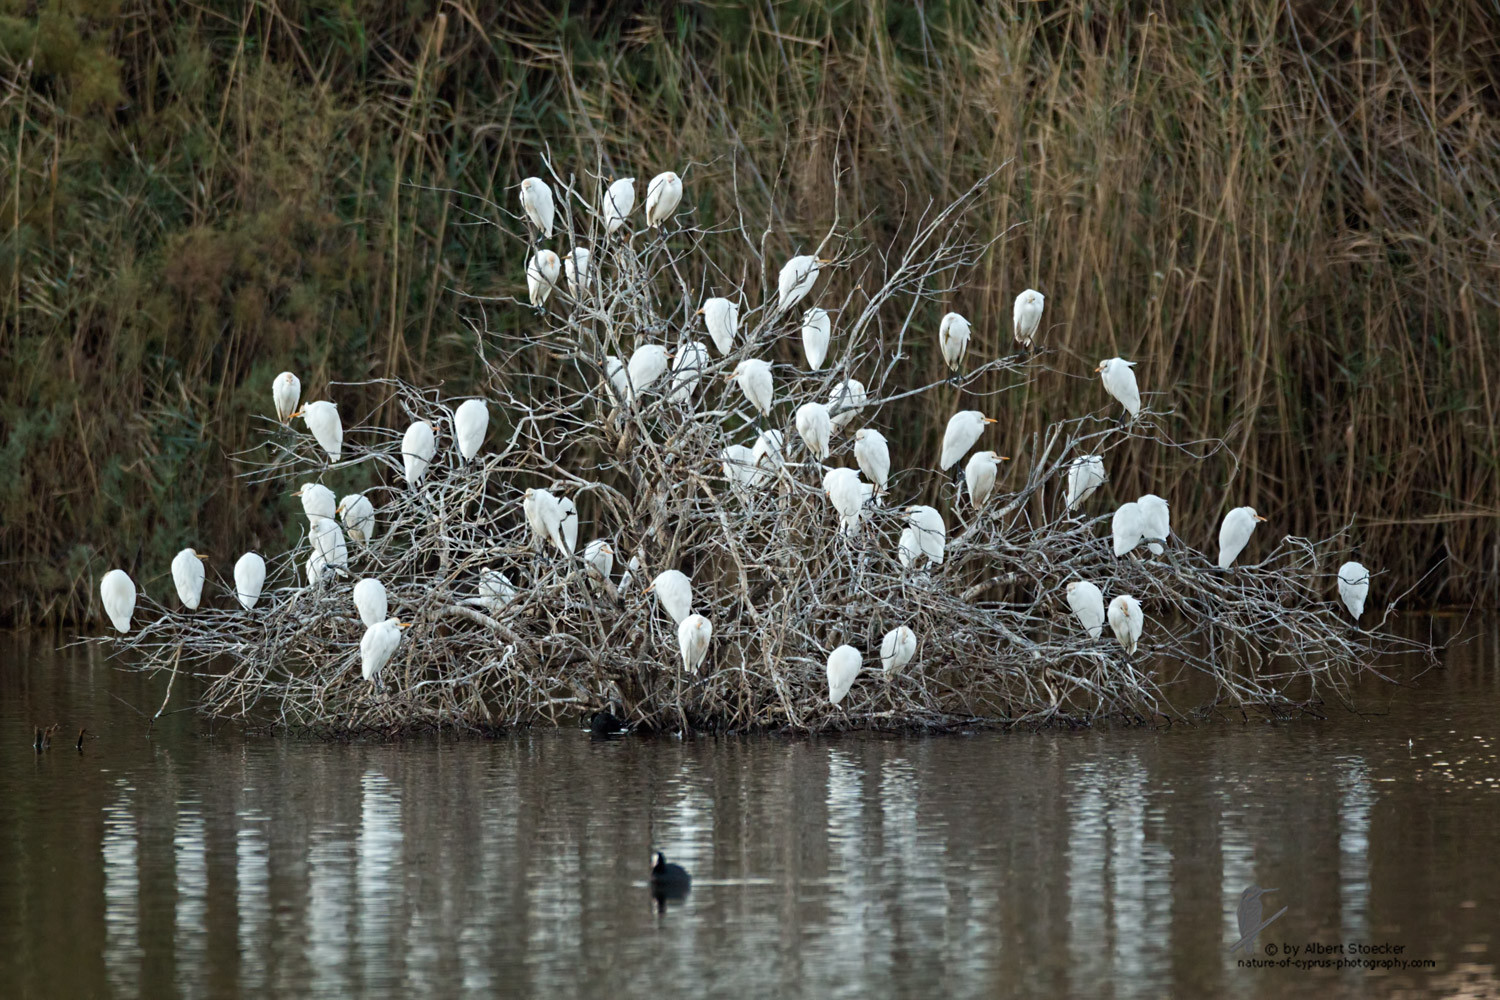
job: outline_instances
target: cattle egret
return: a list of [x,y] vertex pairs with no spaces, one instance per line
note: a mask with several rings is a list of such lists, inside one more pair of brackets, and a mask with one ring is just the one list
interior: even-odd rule
[[613,566],[613,550],[606,539],[595,539],[588,543],[583,554],[583,561],[587,571],[591,574],[597,574],[598,578],[606,581],[611,578]]
[[129,633],[131,626],[131,619],[136,601],[137,593],[135,585],[131,579],[123,570],[115,569],[105,574],[101,580],[100,586],[101,600],[105,611],[116,630],[121,633]]
[[957,412],[948,422],[942,441],[940,461],[940,469],[945,472],[952,468],[977,442],[984,430],[986,425],[996,423],[996,419],[986,417],[977,409]]
[[561,260],[555,252],[543,249],[533,256],[526,269],[526,277],[530,304],[538,309],[542,309],[560,277],[562,268]]
[[665,346],[657,344],[642,344],[633,352],[627,367],[627,375],[629,382],[626,398],[631,401],[651,386],[668,369],[669,359]]
[[273,400],[278,419],[284,424],[288,422],[297,409],[297,405],[300,399],[301,387],[300,381],[296,375],[288,370],[279,374],[273,381]]
[[1135,549],[1142,539],[1145,528],[1145,514],[1138,503],[1128,502],[1119,507],[1112,517],[1111,526],[1114,554],[1118,557],[1122,557]]
[[305,483],[292,495],[300,498],[304,512],[308,519],[310,528],[315,529],[325,522],[333,520],[336,515],[336,497],[332,490],[317,483]]
[[1067,584],[1066,595],[1069,606],[1091,639],[1098,639],[1101,635],[1106,619],[1105,605],[1102,592],[1095,584],[1085,581],[1074,581]]
[[419,484],[434,456],[436,448],[435,433],[431,424],[426,421],[417,421],[410,425],[403,437],[402,448],[405,478],[410,487]]
[[680,405],[688,402],[710,360],[708,350],[701,343],[690,341],[679,346],[672,361],[672,375],[670,381],[670,388],[667,395],[669,401]]
[[602,214],[607,236],[612,235],[624,225],[626,220],[633,210],[635,203],[634,177],[616,180],[610,184],[604,196]]
[[569,292],[575,299],[581,299],[592,282],[591,253],[587,248],[576,247],[563,258],[565,274]]
[[1370,572],[1364,565],[1354,560],[1341,565],[1338,570],[1338,592],[1345,606],[1356,622],[1362,615],[1370,587]]
[[498,613],[514,600],[517,590],[506,575],[494,570],[486,570],[481,574],[477,589],[479,599],[492,614]]
[[314,548],[305,565],[309,587],[316,586],[324,577],[327,567],[327,563],[320,551]]
[[795,415],[795,426],[813,458],[821,463],[829,457],[832,431],[832,424],[827,407],[819,403],[811,402],[799,407]]
[[900,672],[914,657],[917,647],[917,639],[912,629],[904,625],[887,632],[882,639],[880,655],[883,668],[887,675],[893,675]]
[[640,570],[640,556],[638,554],[632,556],[621,579],[617,592],[621,594],[626,593],[633,581],[635,576],[639,574]]
[[917,543],[919,553],[927,556],[932,563],[939,564],[943,563],[946,538],[946,526],[940,513],[930,506],[920,505],[907,508],[908,517],[907,521]]
[[877,430],[868,427],[859,429],[855,434],[854,454],[856,461],[864,475],[875,488],[875,497],[880,497],[886,492],[891,462],[887,439]]
[[747,359],[739,362],[734,370],[725,380],[735,380],[746,398],[761,416],[769,413],[774,401],[774,391],[771,365],[767,361],[756,359]]
[[784,465],[784,439],[781,430],[768,429],[760,432],[752,449],[752,461],[757,468],[774,476]]
[[1127,654],[1134,654],[1143,632],[1144,618],[1141,606],[1134,597],[1127,595],[1120,595],[1111,602],[1108,613],[1108,621],[1118,641]]
[[487,430],[489,419],[487,404],[482,399],[470,399],[459,405],[454,414],[454,423],[455,437],[461,456],[465,462],[472,460],[482,446]]
[[559,548],[563,556],[570,556],[577,550],[576,545],[579,528],[579,519],[577,509],[573,500],[568,497],[562,497],[557,500],[557,507],[561,517],[559,528],[562,542]]
[[263,558],[255,552],[247,552],[240,557],[232,570],[236,588],[236,597],[246,611],[254,608],[261,594],[266,575],[266,567]]
[[1107,479],[1102,457],[1097,455],[1088,455],[1076,458],[1068,465],[1066,499],[1066,509],[1071,512],[1088,499]]
[[1219,555],[1218,564],[1221,569],[1228,570],[1247,544],[1258,522],[1264,522],[1266,518],[1258,515],[1253,507],[1246,506],[1233,509],[1227,513],[1223,521],[1219,535]]
[[828,313],[825,309],[815,307],[806,311],[803,318],[802,333],[803,346],[809,367],[813,372],[820,369],[827,355],[831,337],[831,320]]
[[173,558],[171,565],[171,572],[175,587],[182,604],[189,610],[196,610],[200,605],[201,596],[206,574],[203,562],[208,556],[197,553],[193,548],[184,548]]
[[916,559],[921,553],[921,547],[916,530],[909,526],[903,529],[898,541],[897,552],[897,558],[903,568],[909,569],[914,567]]
[[353,588],[353,601],[363,624],[368,628],[386,619],[388,605],[386,589],[378,579],[367,577],[358,581]]
[[1136,362],[1128,362],[1121,358],[1112,358],[1100,362],[1095,372],[1101,374],[1101,380],[1108,394],[1122,404],[1132,420],[1138,415],[1141,405],[1139,390],[1133,368]]
[[748,496],[747,491],[757,484],[759,477],[765,474],[756,470],[752,448],[736,444],[725,446],[721,454],[721,467],[733,493],[744,502]]
[[[1166,540],[1170,538],[1170,513],[1168,503],[1158,495],[1148,494],[1138,498],[1137,503],[1142,513],[1142,538]],[[1148,548],[1154,556],[1164,553],[1164,546],[1158,542],[1150,542]]]
[[1000,462],[1009,460],[1007,456],[1002,456],[993,451],[975,452],[965,467],[965,479],[968,493],[972,506],[977,510],[992,496],[996,481]]
[[867,401],[868,395],[863,384],[857,380],[851,378],[840,383],[831,391],[828,402],[834,433],[839,433],[853,421]]
[[361,674],[363,679],[378,684],[380,674],[395,653],[401,639],[401,630],[409,627],[409,623],[403,623],[394,618],[388,618],[367,628],[360,643],[361,659]]
[[832,262],[828,259],[821,259],[811,255],[801,255],[791,258],[781,269],[778,280],[778,312],[784,312],[799,302],[811,289],[822,266]]
[[853,469],[839,468],[829,471],[823,478],[823,489],[840,518],[842,534],[851,535],[857,532],[860,524],[865,494],[858,473]]
[[704,317],[705,325],[712,340],[721,355],[726,355],[732,349],[737,332],[738,320],[738,305],[726,298],[717,297],[706,300],[697,312]]
[[1013,309],[1013,335],[1015,343],[1025,351],[1031,348],[1044,309],[1044,295],[1033,289],[1027,289],[1017,296]]
[[939,332],[939,339],[942,355],[947,366],[956,373],[960,368],[971,338],[971,325],[965,317],[955,312],[949,312],[942,317]]
[[848,693],[861,668],[862,655],[855,647],[846,644],[838,647],[830,653],[827,662],[827,676],[829,687],[829,702],[834,705],[838,705]]
[[660,604],[679,625],[691,614],[692,593],[690,579],[678,570],[666,570],[659,574],[646,589],[646,592],[654,592]]
[[561,526],[563,512],[556,497],[545,489],[534,488],[526,490],[523,496],[523,509],[527,522],[536,538],[544,542],[549,540],[560,550],[564,550],[565,543],[561,534]]
[[346,571],[348,564],[347,546],[343,533],[336,520],[318,521],[310,530],[310,539],[314,552],[319,555],[322,563],[338,572]]
[[630,399],[629,380],[625,364],[617,357],[613,355],[606,355],[604,359],[604,369],[607,380],[614,394],[614,400],[617,405],[623,405]]
[[527,177],[520,184],[520,202],[524,213],[531,223],[537,227],[545,237],[550,238],[553,234],[554,216],[555,212],[553,194],[549,185],[538,177]]
[[337,509],[350,539],[357,542],[368,543],[373,540],[376,528],[374,509],[371,501],[362,494],[350,494],[341,500]]
[[336,463],[340,460],[343,438],[343,430],[341,421],[335,404],[328,401],[316,401],[307,404],[299,411],[290,415],[294,418],[300,416],[315,439],[328,455],[331,461]]
[[683,187],[680,177],[671,170],[657,175],[648,183],[645,215],[648,228],[659,228],[672,216],[681,200]]
[[678,640],[684,671],[690,674],[695,673],[704,661],[710,644],[712,633],[712,626],[708,619],[698,614],[690,614],[681,621],[678,627]]

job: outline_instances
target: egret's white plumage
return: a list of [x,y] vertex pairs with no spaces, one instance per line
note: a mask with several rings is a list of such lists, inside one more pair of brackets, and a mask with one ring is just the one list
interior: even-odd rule
[[1070,512],[1086,501],[1107,479],[1102,455],[1087,455],[1076,458],[1069,464],[1067,474],[1066,507]]
[[810,369],[814,371],[819,370],[826,358],[831,338],[831,319],[826,309],[814,307],[805,312],[801,331],[805,355]]
[[975,509],[981,508],[993,493],[999,471],[999,463],[1009,459],[993,451],[982,451],[971,456],[965,468],[965,481],[970,502]]
[[891,462],[888,443],[883,434],[873,428],[865,427],[855,432],[854,454],[856,461],[864,475],[875,488],[875,497],[880,497],[886,492]]
[[1127,502],[1119,507],[1112,517],[1111,528],[1114,555],[1122,557],[1135,549],[1142,539],[1145,527],[1145,514],[1137,502]]
[[630,400],[629,379],[626,366],[619,358],[613,355],[606,355],[604,359],[604,368],[607,379],[613,392],[613,402],[617,405],[624,405]]
[[353,494],[343,497],[337,509],[350,539],[357,542],[368,543],[373,540],[376,528],[375,513],[371,501],[362,494]]
[[685,672],[691,674],[696,672],[706,657],[712,635],[712,626],[708,619],[699,614],[690,614],[679,623],[678,630],[679,647]]
[[944,361],[951,370],[956,371],[960,368],[971,338],[971,325],[965,317],[955,312],[949,312],[941,318],[939,333],[939,342]]
[[633,583],[634,579],[640,572],[640,556],[637,554],[632,556],[628,563],[625,571],[622,575],[617,591],[621,595],[625,594]]
[[695,341],[687,341],[679,346],[672,360],[672,373],[668,398],[672,402],[678,404],[686,404],[690,399],[710,361],[708,349],[700,343]]
[[1135,364],[1118,357],[1101,361],[1099,366],[1095,371],[1100,374],[1102,383],[1108,394],[1122,404],[1132,419],[1138,415],[1141,405],[1140,393],[1133,368]]
[[1350,561],[1341,565],[1338,570],[1338,589],[1341,600],[1356,622],[1362,615],[1370,587],[1370,572],[1364,565],[1356,561]]
[[958,411],[949,421],[943,435],[940,460],[940,469],[945,472],[950,469],[977,443],[987,424],[997,423],[996,418],[989,418],[977,410]]
[[303,418],[305,425],[328,455],[331,461],[336,463],[340,460],[343,438],[343,429],[336,405],[329,401],[315,401],[305,405],[294,417],[299,415]]
[[367,628],[387,619],[388,602],[386,589],[377,578],[367,577],[358,581],[353,588],[353,601],[362,622]]
[[418,486],[436,452],[435,431],[428,421],[418,421],[411,424],[403,436],[402,449],[405,479],[410,486]]
[[566,553],[564,540],[561,531],[563,512],[556,497],[545,489],[534,488],[526,490],[523,496],[523,510],[528,524],[536,537],[545,542],[549,540],[561,551]]
[[1219,535],[1219,555],[1218,564],[1221,569],[1229,569],[1248,543],[1257,523],[1267,519],[1257,514],[1253,507],[1245,506],[1232,509],[1227,513],[1222,523]]
[[454,427],[456,442],[464,462],[472,460],[482,445],[487,431],[489,416],[486,402],[481,399],[469,399],[458,406],[454,414]]
[[178,552],[171,563],[171,572],[175,588],[182,603],[188,610],[196,610],[199,606],[206,575],[203,561],[207,558],[190,547]]
[[737,332],[738,322],[738,305],[727,298],[715,297],[706,300],[698,311],[704,318],[706,328],[720,354],[725,356],[732,349]]
[[541,232],[545,237],[550,238],[553,234],[555,209],[552,190],[546,182],[536,177],[526,177],[520,184],[520,201],[524,214]]
[[609,580],[612,574],[613,566],[613,549],[606,539],[594,539],[584,548],[583,561],[587,570],[592,573],[596,573],[601,580]]
[[684,188],[681,179],[675,172],[667,171],[654,176],[648,184],[645,215],[648,228],[656,228],[661,226],[672,216],[681,200]]
[[320,557],[322,564],[338,572],[347,570],[348,562],[347,545],[342,531],[337,520],[321,520],[311,528],[310,541],[314,552]]
[[100,583],[101,602],[106,613],[116,630],[121,633],[129,633],[131,626],[131,619],[136,603],[137,592],[134,582],[123,570],[113,569],[103,576]]
[[477,588],[478,597],[491,614],[497,614],[515,599],[517,590],[506,575],[498,571],[491,569],[482,572]]
[[301,389],[300,379],[291,371],[283,371],[273,381],[273,400],[278,419],[284,424],[288,422],[297,409],[297,405],[300,399]]
[[906,526],[902,531],[898,540],[897,557],[903,568],[909,569],[913,567],[922,550],[917,531],[912,526]]
[[1024,349],[1029,349],[1033,342],[1044,308],[1044,295],[1033,289],[1027,289],[1017,296],[1013,309],[1013,335],[1015,343]]
[[367,627],[360,644],[361,658],[361,675],[364,680],[378,683],[381,672],[391,659],[400,643],[402,629],[409,627],[407,623],[402,623],[395,618],[388,618],[382,621]]
[[839,433],[854,420],[867,401],[868,395],[864,386],[860,381],[851,378],[837,384],[830,393],[828,404],[834,433]]
[[655,593],[660,604],[679,625],[692,613],[692,594],[691,583],[688,577],[678,570],[670,569],[658,574],[646,590]]
[[575,299],[582,299],[592,282],[591,253],[587,248],[576,247],[563,257],[565,275],[569,292]]
[[943,563],[946,540],[946,525],[940,513],[934,507],[923,505],[907,507],[907,521],[917,543],[919,553],[926,556],[934,565]]
[[309,587],[315,586],[323,579],[327,566],[325,559],[315,547],[305,564],[305,569]]
[[580,523],[576,506],[573,500],[568,497],[562,497],[557,499],[557,506],[560,513],[559,531],[561,536],[562,543],[559,547],[561,554],[565,556],[571,556],[577,550],[576,546]]
[[784,465],[784,438],[782,432],[776,429],[766,429],[759,434],[751,451],[752,460],[756,467],[769,475],[775,475]]
[[665,346],[658,344],[641,344],[632,354],[627,367],[627,374],[630,387],[627,391],[627,399],[633,399],[643,393],[665,373],[670,362]]
[[826,668],[829,687],[829,699],[831,704],[836,705],[847,695],[859,672],[862,664],[862,654],[853,646],[846,644],[838,647],[829,654]]
[[832,432],[832,424],[827,407],[820,403],[808,402],[799,407],[795,415],[795,427],[814,459],[820,462],[824,461],[829,457]]
[[1067,584],[1066,597],[1070,608],[1091,639],[1099,639],[1106,621],[1106,612],[1102,591],[1095,584],[1085,581],[1073,581]]
[[769,414],[774,402],[774,387],[770,362],[758,359],[747,359],[739,362],[729,377],[736,381],[745,396],[759,414],[764,415]]
[[[1167,501],[1153,493],[1138,497],[1137,503],[1142,513],[1142,534],[1144,538],[1169,539],[1171,534],[1170,523],[1170,511]],[[1161,555],[1164,551],[1163,544],[1151,541],[1148,546],[1152,555]]]
[[853,534],[857,532],[861,521],[865,495],[858,473],[854,469],[838,468],[825,473],[821,484],[840,520],[842,534]]
[[778,279],[778,311],[784,312],[801,301],[811,289],[816,280],[820,268],[831,261],[810,255],[800,255],[792,258],[781,269]]
[[315,529],[325,522],[333,520],[336,516],[336,497],[332,490],[318,483],[304,483],[294,495],[300,498],[303,510],[308,520],[310,528]]
[[889,631],[884,635],[881,645],[880,656],[883,668],[887,675],[893,675],[900,672],[914,658],[917,647],[917,639],[912,629],[903,625]]
[[740,498],[743,503],[748,497],[748,491],[758,485],[764,473],[755,468],[752,448],[732,443],[721,451],[721,467],[733,493]]
[[610,184],[603,198],[602,215],[607,235],[612,235],[624,225],[635,204],[635,178],[630,177],[616,180]]
[[546,302],[556,285],[562,270],[562,261],[554,251],[544,249],[535,254],[527,265],[526,274],[529,300],[531,305],[539,309],[544,307]]
[[263,558],[255,552],[246,552],[238,559],[233,570],[237,599],[246,611],[254,608],[262,592],[266,575],[266,567]]
[[1120,595],[1109,604],[1108,621],[1118,641],[1127,654],[1135,654],[1144,629],[1144,617],[1141,605],[1134,597],[1127,595]]

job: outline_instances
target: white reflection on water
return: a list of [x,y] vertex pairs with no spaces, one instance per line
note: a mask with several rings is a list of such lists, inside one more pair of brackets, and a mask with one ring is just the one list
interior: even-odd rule
[[258,809],[244,809],[237,814],[236,845],[236,900],[238,923],[239,968],[241,989],[248,996],[263,995],[268,987],[267,960],[271,946],[268,850],[265,829],[270,819]]
[[139,996],[142,953],[139,938],[139,879],[137,826],[132,807],[134,790],[121,778],[115,783],[121,791],[116,801],[104,809],[104,828],[101,847],[104,882],[104,917],[105,927],[104,960],[108,979],[115,996]]
[[846,751],[834,749],[827,752],[827,776],[825,800],[829,862],[828,869],[833,881],[827,906],[829,916],[816,936],[827,938],[816,948],[824,961],[804,967],[803,974],[816,974],[826,977],[809,993],[837,996],[849,995],[849,988],[860,981],[864,969],[877,981],[888,969],[890,958],[889,926],[872,907],[868,882],[881,876],[868,870],[873,856],[862,834],[864,809],[863,770]]
[[401,803],[398,791],[382,773],[371,769],[361,776],[361,825],[355,852],[357,876],[358,907],[356,938],[365,988],[383,982],[399,953],[401,936],[397,931],[402,900],[403,878]]
[[1106,788],[1110,777],[1099,764],[1090,762],[1069,771],[1071,789],[1066,847],[1068,879],[1068,947],[1070,975],[1076,984],[1106,982],[1109,971],[1105,878],[1107,870]]
[[1343,940],[1369,939],[1368,903],[1370,890],[1369,853],[1369,835],[1370,817],[1375,795],[1365,763],[1361,758],[1348,757],[1341,760],[1339,818],[1339,879]]
[[204,819],[196,803],[185,803],[179,808],[173,842],[176,897],[175,979],[178,992],[183,997],[200,997],[208,995],[207,974],[207,868]]
[[351,996],[353,992],[350,976],[350,921],[354,879],[354,867],[350,839],[337,824],[317,826],[311,833],[307,859],[308,885],[306,958],[312,982],[312,993],[321,996]]

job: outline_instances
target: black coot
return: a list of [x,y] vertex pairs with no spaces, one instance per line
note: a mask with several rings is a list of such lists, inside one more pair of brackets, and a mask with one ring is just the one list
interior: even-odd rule
[[601,709],[588,718],[588,729],[594,735],[613,735],[625,732],[627,728],[624,721],[611,710],[614,706],[612,704],[609,708]]
[[676,864],[668,863],[662,853],[656,852],[652,855],[651,886],[653,894],[659,899],[674,899],[684,897],[690,889],[691,878],[684,868]]

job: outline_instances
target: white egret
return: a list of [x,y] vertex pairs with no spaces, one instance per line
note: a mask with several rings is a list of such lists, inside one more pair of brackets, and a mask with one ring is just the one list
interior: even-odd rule
[[582,299],[592,280],[591,261],[591,253],[587,248],[576,247],[563,257],[564,270],[569,292],[576,299]]
[[579,519],[577,509],[573,500],[568,497],[562,497],[557,499],[557,507],[561,516],[559,528],[563,544],[559,547],[563,556],[570,556],[577,550],[576,545],[579,528]]
[[945,472],[950,469],[977,443],[987,424],[997,423],[997,419],[987,417],[977,409],[957,412],[948,422],[942,441],[940,460],[940,469]]
[[1105,605],[1102,592],[1095,584],[1085,581],[1071,581],[1066,588],[1066,597],[1070,608],[1091,639],[1099,639],[1106,621]]
[[[784,440],[782,432],[776,429],[766,429],[759,434],[752,449],[752,460],[757,469],[774,476],[784,465]],[[762,478],[758,483],[764,483]]]
[[402,449],[405,479],[411,487],[419,484],[430,464],[436,450],[435,431],[428,421],[418,421],[411,424],[403,436]]
[[[1144,538],[1168,540],[1171,534],[1170,523],[1170,510],[1167,502],[1158,495],[1148,494],[1138,498],[1137,503],[1142,513],[1142,534]],[[1152,555],[1161,555],[1165,550],[1161,543],[1153,541],[1147,544]]]
[[1141,541],[1145,530],[1145,513],[1137,502],[1127,502],[1119,507],[1112,517],[1111,528],[1114,555],[1122,557],[1135,549]]
[[199,609],[206,574],[203,561],[208,557],[197,552],[189,546],[176,554],[171,564],[171,573],[177,593],[183,605],[189,610]]
[[632,354],[627,367],[628,382],[627,399],[632,401],[652,385],[668,368],[669,360],[666,348],[659,344],[641,344]]
[[391,659],[400,643],[401,630],[409,627],[410,623],[403,623],[395,618],[388,618],[382,621],[367,627],[360,644],[361,658],[361,674],[363,679],[378,684],[381,672]]
[[493,569],[482,572],[477,588],[478,597],[491,614],[497,614],[513,601],[517,594],[517,589],[505,574]]
[[831,392],[828,402],[834,433],[839,433],[854,420],[867,401],[868,395],[863,384],[857,380],[851,378],[839,383]]
[[1364,565],[1356,561],[1350,561],[1341,565],[1338,570],[1338,589],[1341,600],[1353,618],[1357,622],[1362,615],[1370,587],[1370,572]]
[[583,559],[587,573],[596,573],[601,580],[608,581],[612,575],[613,563],[613,550],[606,539],[594,539],[584,548]]
[[254,608],[261,594],[266,576],[266,567],[263,558],[255,552],[246,552],[237,561],[233,569],[233,576],[235,583],[237,599],[246,611]]
[[332,519],[317,522],[310,531],[310,539],[314,552],[318,554],[326,566],[341,574],[346,571],[349,563],[346,541],[337,521]]
[[949,312],[941,318],[939,333],[939,342],[943,358],[948,367],[956,373],[960,368],[971,338],[971,325],[965,317],[956,312]]
[[320,551],[314,548],[305,565],[305,569],[309,587],[316,586],[324,577],[327,567],[327,563]]
[[1120,595],[1109,604],[1108,621],[1118,641],[1127,654],[1135,654],[1144,629],[1144,617],[1141,605],[1134,597],[1127,595]]
[[472,460],[482,445],[487,431],[489,416],[486,402],[481,399],[469,399],[458,406],[454,414],[454,427],[456,442],[464,462]]
[[285,425],[297,410],[297,405],[300,399],[301,389],[300,379],[291,371],[284,371],[273,380],[273,400],[278,419]]
[[1067,468],[1066,509],[1071,512],[1088,499],[1107,479],[1102,455],[1088,455],[1075,458]]
[[684,671],[690,674],[696,673],[706,657],[712,635],[712,626],[708,619],[699,614],[689,614],[678,624],[678,640]]
[[825,474],[822,483],[824,491],[840,518],[842,534],[851,535],[857,533],[860,524],[865,494],[857,471],[846,468],[836,468]]
[[737,333],[738,321],[738,305],[727,298],[716,297],[705,300],[702,307],[696,312],[704,317],[705,325],[712,340],[721,355],[727,355],[732,348]]
[[792,257],[781,269],[778,279],[778,312],[784,312],[799,302],[811,290],[821,267],[830,263],[831,259],[821,259],[811,255],[801,255]]
[[1013,335],[1015,343],[1025,351],[1031,348],[1044,308],[1044,297],[1042,293],[1028,288],[1017,296],[1013,309]]
[[343,438],[343,429],[336,405],[328,401],[316,401],[307,404],[299,411],[290,415],[294,418],[300,416],[315,439],[328,455],[331,461],[336,463],[340,460]]
[[814,459],[820,462],[824,461],[829,457],[832,431],[832,424],[827,407],[819,403],[812,402],[804,404],[797,409],[795,416],[795,427]]
[[996,483],[1000,462],[1009,460],[1008,456],[1002,456],[993,451],[975,452],[965,467],[965,481],[971,504],[976,510],[984,505],[992,494]]
[[691,614],[692,592],[691,583],[688,577],[680,571],[673,569],[659,573],[647,588],[646,592],[654,592],[660,604],[679,625]]
[[293,496],[299,497],[310,528],[315,529],[323,523],[334,519],[336,515],[336,497],[332,490],[318,483],[304,483]]
[[523,510],[528,524],[537,538],[544,542],[550,540],[560,550],[564,549],[564,542],[560,532],[563,513],[555,496],[545,489],[534,488],[526,490],[523,496]]
[[520,184],[520,203],[525,215],[541,232],[545,237],[550,238],[553,234],[554,218],[555,212],[553,194],[549,184],[537,177],[526,177]]
[[917,649],[917,639],[912,629],[904,625],[887,632],[882,639],[880,655],[883,668],[887,675],[893,675],[900,672],[914,657]]
[[374,537],[376,525],[374,509],[371,501],[362,494],[352,494],[342,498],[337,509],[350,539],[357,542],[369,543]]
[[606,355],[604,359],[604,368],[607,379],[613,391],[615,405],[624,405],[630,400],[629,379],[625,364],[617,357],[613,355]]
[[862,654],[853,646],[844,643],[832,651],[828,657],[826,670],[829,687],[829,699],[831,704],[836,705],[847,695],[860,670],[862,663]]
[[931,506],[919,505],[907,508],[908,524],[914,535],[919,554],[926,555],[933,564],[943,563],[946,540],[946,525],[940,513]]
[[103,576],[100,583],[101,601],[108,618],[119,633],[129,633],[131,626],[131,619],[136,603],[137,591],[134,583],[125,571],[114,568]]
[[801,333],[805,353],[810,370],[816,371],[820,369],[827,355],[831,337],[831,320],[829,314],[825,309],[815,307],[805,311]]
[[875,496],[878,498],[886,492],[891,463],[888,442],[880,431],[867,427],[856,431],[854,450],[855,459],[862,472],[875,488]]
[[607,236],[612,235],[623,226],[626,220],[633,210],[635,203],[635,177],[617,179],[609,185],[603,200],[602,214]]
[[623,574],[617,592],[623,595],[630,587],[635,577],[640,571],[640,556],[637,554],[631,557]]
[[898,541],[897,552],[897,558],[903,568],[909,569],[914,567],[916,559],[921,553],[921,547],[916,530],[908,525],[902,531]]
[[1264,522],[1266,518],[1258,514],[1253,507],[1246,506],[1233,509],[1227,513],[1222,523],[1219,535],[1219,555],[1218,564],[1221,569],[1228,570],[1247,544],[1258,522]]
[[554,251],[543,249],[533,256],[526,269],[526,277],[530,304],[538,309],[542,309],[561,275],[562,261]]
[[358,580],[353,589],[353,600],[362,623],[368,628],[387,618],[388,601],[386,589],[378,579],[371,577]]
[[1101,361],[1095,372],[1101,375],[1101,381],[1108,394],[1122,404],[1132,420],[1138,415],[1141,405],[1139,389],[1133,368],[1135,364],[1118,357]]
[[681,200],[684,188],[681,179],[675,172],[667,171],[654,176],[648,184],[645,214],[648,228],[658,228],[671,218]]
[[726,381],[735,380],[746,398],[760,415],[769,414],[774,402],[774,389],[771,363],[758,359],[747,359],[739,362],[733,372],[726,376]]
[[690,399],[710,361],[708,349],[700,343],[695,341],[687,341],[679,346],[672,360],[672,374],[668,396],[669,401],[678,404],[686,404]]
[[748,496],[748,492],[757,482],[759,476],[763,475],[755,467],[752,449],[738,444],[732,444],[725,447],[721,453],[722,469],[732,491],[744,502]]

